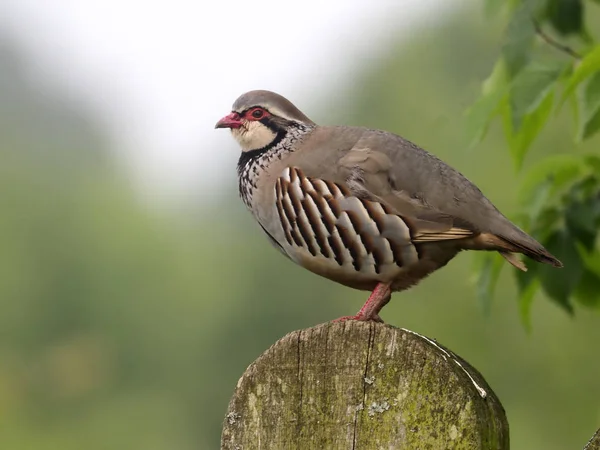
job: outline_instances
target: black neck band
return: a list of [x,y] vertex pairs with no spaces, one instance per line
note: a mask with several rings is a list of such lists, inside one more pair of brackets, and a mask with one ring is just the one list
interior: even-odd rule
[[284,129],[280,129],[275,136],[275,137],[270,143],[265,146],[261,148],[242,152],[238,161],[237,169],[239,173],[246,165],[259,158],[259,157],[278,145],[285,137],[287,133]]

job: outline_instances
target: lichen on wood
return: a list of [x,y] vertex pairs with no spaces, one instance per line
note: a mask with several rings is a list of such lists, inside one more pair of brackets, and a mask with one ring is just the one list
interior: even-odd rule
[[260,356],[244,373],[230,402],[222,433],[222,450],[276,449],[345,449],[361,450],[398,449],[490,449],[505,450],[509,448],[508,426],[502,405],[481,375],[466,362],[433,340],[409,331],[378,323],[347,321],[326,324],[288,334]]

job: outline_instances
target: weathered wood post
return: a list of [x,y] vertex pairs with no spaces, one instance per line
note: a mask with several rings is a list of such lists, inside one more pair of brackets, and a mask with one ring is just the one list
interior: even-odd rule
[[587,444],[584,448],[584,450],[600,450],[600,429],[598,429],[594,435]]
[[509,449],[508,423],[502,405],[480,374],[466,362],[433,340],[409,331],[382,324],[349,321],[321,325],[309,329],[293,332],[282,338],[250,365],[239,381],[229,405],[222,434],[221,450],[273,449],[277,450],[342,449],[366,450],[393,449]]

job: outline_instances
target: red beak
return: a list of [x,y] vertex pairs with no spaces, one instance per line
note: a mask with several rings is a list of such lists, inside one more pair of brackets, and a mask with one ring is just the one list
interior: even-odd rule
[[229,128],[231,129],[236,128],[240,128],[242,125],[241,118],[239,114],[235,112],[233,112],[218,121],[215,126],[215,128]]

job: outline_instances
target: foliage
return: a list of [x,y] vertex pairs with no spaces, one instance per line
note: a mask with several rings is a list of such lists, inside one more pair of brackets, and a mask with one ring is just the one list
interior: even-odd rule
[[[521,171],[532,144],[551,119],[569,104],[575,125],[574,145],[589,139],[600,131],[600,46],[586,29],[586,10],[595,6],[593,2],[582,0],[514,0],[507,2],[485,0],[489,14],[503,14],[506,19],[504,39],[500,54],[491,73],[483,84],[481,95],[468,111],[468,122],[473,145],[478,144],[484,137],[492,121],[499,118],[515,169]],[[525,171],[520,188],[521,212],[515,219],[566,266],[560,270],[532,264],[527,273],[517,273],[522,319],[528,327],[531,302],[539,287],[554,301],[570,314],[574,311],[574,302],[591,307],[600,307],[600,255],[596,239],[600,225],[600,153],[578,154],[570,147],[563,154],[543,157]],[[489,303],[501,266],[496,255],[487,254],[480,257],[478,291],[484,304]]]

